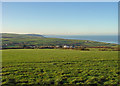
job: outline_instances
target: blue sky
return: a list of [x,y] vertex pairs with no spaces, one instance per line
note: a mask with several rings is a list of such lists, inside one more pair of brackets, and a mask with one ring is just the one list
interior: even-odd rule
[[2,19],[3,27],[2,32],[6,32],[25,33],[37,33],[45,35],[47,34],[58,35],[113,35],[118,33],[118,3],[116,2],[4,2],[2,6]]

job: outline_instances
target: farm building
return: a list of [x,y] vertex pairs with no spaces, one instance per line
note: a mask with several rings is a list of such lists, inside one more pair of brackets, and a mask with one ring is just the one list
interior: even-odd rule
[[64,45],[63,48],[70,48],[70,46]]

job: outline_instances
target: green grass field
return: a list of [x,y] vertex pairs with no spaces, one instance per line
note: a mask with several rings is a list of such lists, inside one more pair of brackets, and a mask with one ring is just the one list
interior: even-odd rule
[[89,84],[96,84],[105,85],[114,84],[118,84],[118,74],[120,73],[118,70],[118,51],[81,51],[77,50],[49,49],[15,49],[11,50],[7,49],[9,50],[2,50],[2,74],[2,85],[10,85],[17,86],[25,85],[23,86],[32,85],[30,86],[37,85],[41,85],[39,86],[45,85],[43,86],[50,85],[64,85],[68,84],[70,85]]

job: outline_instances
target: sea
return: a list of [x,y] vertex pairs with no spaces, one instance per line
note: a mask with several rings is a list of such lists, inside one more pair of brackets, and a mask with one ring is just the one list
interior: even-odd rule
[[46,35],[43,37],[52,38],[57,38],[68,39],[81,40],[88,40],[100,42],[104,42],[109,43],[118,44],[118,35]]

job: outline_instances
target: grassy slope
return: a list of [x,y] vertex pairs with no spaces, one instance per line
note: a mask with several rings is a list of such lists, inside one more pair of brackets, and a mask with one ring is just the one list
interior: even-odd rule
[[3,72],[3,84],[10,84],[10,82],[21,85],[22,84],[32,84],[36,85],[41,84],[61,84],[59,85],[66,84],[98,84],[102,85],[107,84],[117,84],[118,80],[118,62],[117,64],[118,56],[118,52],[116,51],[88,51],[70,50],[48,49],[44,50],[40,49],[23,49],[19,50],[4,50],[2,51],[3,63],[2,65],[3,69],[2,74]]
[[66,39],[52,38],[47,38],[40,36],[41,37],[35,36],[31,36],[20,34],[7,34],[3,33],[2,35],[3,39],[2,37],[3,44],[9,44],[9,46],[23,46],[25,44],[26,45],[30,45],[45,46],[49,46],[64,45],[73,45],[77,46],[75,45],[80,46],[116,46],[116,44],[105,43],[101,42],[90,41],[86,43],[85,41],[87,40],[74,40]]

